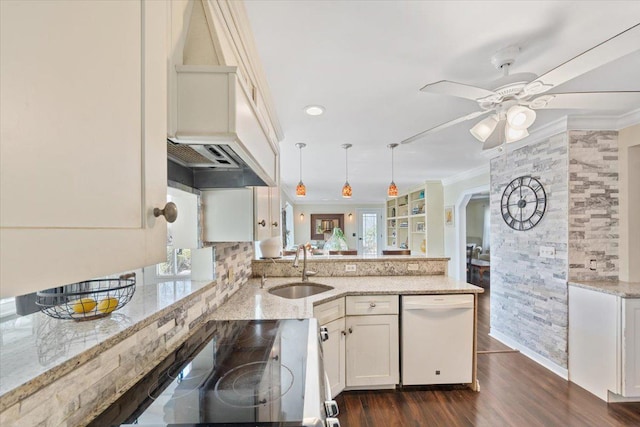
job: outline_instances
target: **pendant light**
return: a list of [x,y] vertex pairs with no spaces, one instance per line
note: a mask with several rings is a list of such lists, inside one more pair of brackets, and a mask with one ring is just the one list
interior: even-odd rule
[[386,145],[391,149],[391,182],[388,188],[388,196],[390,197],[394,197],[398,196],[398,189],[394,181],[394,154],[393,156],[394,149],[399,145],[396,143]]
[[296,187],[296,196],[299,197],[305,197],[306,195],[306,188],[302,181],[301,177],[302,175],[302,148],[306,147],[306,143],[296,143],[295,146],[300,149],[299,150],[300,154],[299,163],[299,175],[300,179],[299,182]]
[[346,176],[345,183],[342,189],[342,197],[345,198],[351,198],[352,196],[352,189],[349,183],[348,182],[348,154],[347,150],[351,147],[352,147],[352,144],[343,144],[342,146],[345,150],[345,164]]

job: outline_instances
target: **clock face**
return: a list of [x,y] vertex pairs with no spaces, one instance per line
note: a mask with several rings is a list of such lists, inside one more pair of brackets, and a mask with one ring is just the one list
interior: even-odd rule
[[507,225],[515,230],[523,231],[531,229],[537,225],[544,215],[546,208],[546,194],[542,185],[537,179],[529,176],[523,176],[515,179],[508,184],[503,193],[501,201],[501,210],[502,216]]

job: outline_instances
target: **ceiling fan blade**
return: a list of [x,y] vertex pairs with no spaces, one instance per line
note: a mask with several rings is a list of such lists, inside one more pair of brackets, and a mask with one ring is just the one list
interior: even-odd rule
[[467,115],[444,123],[431,128],[421,132],[406,139],[400,142],[404,144],[410,143],[427,135],[433,133],[437,132],[446,128],[462,122],[476,118],[486,114],[492,112],[492,110],[486,110],[484,111],[477,111],[473,113]]
[[530,107],[534,109],[574,109],[597,110],[628,110],[640,107],[640,92],[636,91],[630,91],[626,92],[587,92],[565,93],[557,93],[546,95],[539,98],[549,98],[546,103],[542,102],[536,105],[537,98],[531,101]]
[[640,49],[640,23],[597,45],[540,76],[532,82],[526,85],[523,90],[525,94],[532,95],[545,92],[574,78]]
[[446,80],[436,82],[428,84],[421,88],[420,90],[424,92],[449,95],[472,100],[475,101],[482,98],[493,97],[501,97],[496,93],[486,89]]

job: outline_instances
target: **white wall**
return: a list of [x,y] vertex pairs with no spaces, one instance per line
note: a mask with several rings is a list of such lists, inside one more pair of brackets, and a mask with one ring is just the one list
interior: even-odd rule
[[[356,209],[384,209],[384,201],[379,204],[368,204],[364,205],[350,204],[319,204],[315,205],[311,204],[298,205],[294,205],[294,228],[295,244],[301,244],[310,241],[310,228],[311,214],[344,214],[344,233],[349,249],[357,249],[357,242],[356,237],[352,235],[357,232],[357,220]],[[299,218],[302,212],[304,215],[304,219]],[[379,225],[384,228],[384,223]],[[353,215],[349,219],[349,213]]]
[[620,216],[619,229],[620,233],[619,246],[619,279],[623,281],[640,281],[640,263],[631,260],[640,260],[640,212],[640,166],[640,124],[619,131],[619,148],[619,207]]
[[[444,201],[444,206],[455,206],[455,218],[456,225],[453,227],[445,226],[444,235],[444,246],[445,256],[450,258],[448,269],[449,275],[460,280],[466,280],[465,275],[462,275],[457,267],[460,261],[465,259],[465,246],[458,248],[457,244],[458,236],[456,230],[459,226],[460,212],[458,212],[458,204],[465,195],[469,195],[474,192],[486,191],[489,189],[490,177],[488,164],[486,167],[466,173],[452,179],[443,181]],[[463,241],[466,236],[462,236]]]

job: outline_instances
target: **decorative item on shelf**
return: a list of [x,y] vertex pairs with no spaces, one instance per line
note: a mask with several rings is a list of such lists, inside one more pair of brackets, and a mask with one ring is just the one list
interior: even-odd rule
[[419,232],[423,232],[425,229],[425,223],[423,222],[418,222],[416,225],[416,231]]
[[408,228],[408,222],[401,222],[399,226],[401,227],[399,228]]
[[324,249],[331,251],[337,251],[348,250],[348,246],[346,240],[342,231],[339,227],[334,227],[332,236],[325,242]]
[[422,253],[426,253],[426,239],[423,239],[421,244],[420,249]]
[[398,189],[394,181],[394,149],[400,144],[394,143],[386,145],[391,149],[391,182],[388,188],[388,196],[391,197],[397,197],[398,195]]
[[394,217],[396,216],[396,209],[394,208],[392,208],[391,212],[391,216]]
[[419,199],[424,199],[424,190],[420,190],[419,195]]
[[345,183],[342,189],[342,197],[345,198],[351,198],[352,196],[352,188],[349,183],[348,180],[348,149],[353,146],[351,145],[353,144],[343,144],[342,146],[345,150],[345,166],[346,176]]
[[36,303],[42,312],[56,319],[89,320],[107,316],[112,312],[121,308],[129,302],[133,296],[135,291],[136,277],[135,273],[130,273],[115,279],[96,279],[77,283],[59,288],[54,288],[36,293]]
[[299,182],[296,187],[296,196],[299,197],[305,197],[306,195],[306,186],[303,184],[302,179],[302,148],[306,147],[306,143],[296,143],[295,146],[300,149],[299,150]]

